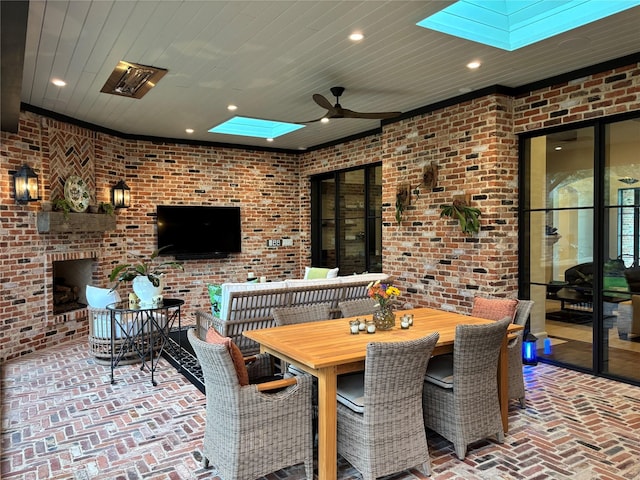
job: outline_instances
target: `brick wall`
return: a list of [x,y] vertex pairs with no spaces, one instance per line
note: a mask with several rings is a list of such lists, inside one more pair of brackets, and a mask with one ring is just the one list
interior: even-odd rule
[[640,64],[634,64],[586,77],[584,77],[524,94],[514,100],[514,131],[520,133],[618,114],[640,110]]
[[[68,320],[50,316],[44,303],[46,259],[52,252],[98,251],[99,259],[94,276],[96,283],[106,287],[108,272],[131,251],[151,252],[155,245],[155,204],[180,204],[241,205],[243,216],[243,253],[224,260],[185,261],[185,272],[169,274],[167,294],[185,298],[187,316],[198,308],[209,308],[204,283],[243,279],[249,270],[274,280],[301,276],[310,259],[310,175],[383,161],[383,271],[395,276],[405,300],[416,306],[429,306],[469,313],[473,294],[517,295],[517,133],[640,109],[640,68],[636,64],[511,98],[504,95],[490,95],[385,126],[380,134],[299,155],[124,140],[23,112],[18,134],[2,133],[0,219],[0,343],[2,360],[87,334],[86,319]],[[111,186],[123,178],[132,189],[133,208],[117,212],[117,230],[103,234],[37,234],[34,218],[41,205],[16,205],[12,197],[11,174],[26,162],[40,174],[42,199],[50,200],[53,190],[50,180],[60,173],[51,169],[69,149],[71,145],[80,165],[88,158],[97,201],[108,201]],[[481,209],[482,232],[471,237],[463,235],[454,221],[439,218],[439,205],[460,194],[469,194],[472,205]],[[395,192],[399,182],[412,185],[412,201],[400,225],[395,220]],[[434,189],[420,188],[423,166],[438,165],[438,182]],[[266,238],[293,238],[294,247],[266,248]]]
[[[243,281],[249,270],[273,280],[300,277],[300,222],[299,174],[296,156],[237,149],[227,149],[125,140],[29,113],[22,112],[18,134],[2,133],[2,196],[0,200],[1,251],[0,288],[1,359],[10,358],[89,333],[86,316],[74,314],[53,315],[47,298],[52,286],[51,271],[52,254],[63,253],[69,258],[97,258],[93,279],[96,286],[108,287],[108,274],[114,265],[127,259],[127,252],[150,253],[156,246],[155,208],[157,204],[229,205],[240,206],[242,218],[243,252],[221,260],[193,260],[184,262],[185,271],[168,272],[166,296],[176,296],[185,299],[184,319],[188,322],[196,308],[209,308],[206,282]],[[96,202],[110,201],[110,187],[123,178],[132,190],[132,207],[117,211],[117,230],[104,233],[39,234],[36,229],[36,214],[41,208],[40,202],[17,206],[13,200],[12,175],[24,162],[28,164],[39,174],[41,199],[48,201],[62,194],[63,181],[71,174],[81,175],[92,187]],[[293,238],[294,247],[267,248],[267,238]],[[130,289],[129,285],[121,287],[121,296],[125,297]]]

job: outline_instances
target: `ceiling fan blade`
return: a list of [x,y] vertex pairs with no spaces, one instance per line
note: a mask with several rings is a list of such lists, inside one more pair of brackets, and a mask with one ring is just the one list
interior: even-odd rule
[[313,94],[312,97],[316,104],[327,110],[327,114],[320,118],[309,122],[300,122],[303,123],[311,123],[319,121],[325,118],[330,119],[349,118],[372,119],[390,119],[400,116],[403,112],[358,112],[343,108],[339,102],[340,97],[345,89],[342,87],[332,87],[331,90],[332,94],[336,97],[336,104],[332,105],[325,97],[319,94]]
[[319,94],[314,94],[312,97],[315,102],[320,106],[326,109],[331,111],[334,110],[334,106],[323,96]]
[[300,122],[295,122],[298,124],[305,124],[318,122],[324,119],[325,118],[329,118],[328,115],[325,115],[321,117],[313,120]]
[[357,112],[347,109],[342,109],[342,114],[344,118],[350,118],[373,119],[387,119],[394,118],[401,115],[403,113],[401,112]]

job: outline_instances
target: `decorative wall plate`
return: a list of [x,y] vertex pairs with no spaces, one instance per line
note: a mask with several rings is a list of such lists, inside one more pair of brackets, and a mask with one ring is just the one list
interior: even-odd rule
[[86,184],[83,179],[77,176],[70,176],[66,181],[64,187],[64,196],[71,208],[75,212],[83,212],[87,210],[90,202],[90,195]]

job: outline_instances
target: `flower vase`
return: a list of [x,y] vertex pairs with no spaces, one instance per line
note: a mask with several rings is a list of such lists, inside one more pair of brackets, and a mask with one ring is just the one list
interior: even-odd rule
[[380,308],[375,310],[373,314],[373,319],[377,330],[388,330],[392,329],[395,325],[396,318],[394,313],[390,306],[381,306]]
[[133,279],[132,285],[134,292],[140,300],[141,306],[149,306],[153,305],[153,297],[161,295],[163,288],[163,280],[160,276],[160,283],[158,287],[155,287],[151,281],[145,276],[138,276]]

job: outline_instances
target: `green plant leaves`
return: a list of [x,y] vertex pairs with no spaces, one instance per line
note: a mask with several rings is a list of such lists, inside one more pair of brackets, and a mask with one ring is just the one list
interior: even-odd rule
[[443,204],[439,206],[441,210],[440,217],[449,217],[458,220],[462,232],[470,235],[479,231],[480,227],[479,217],[481,214],[480,210],[476,208],[462,205],[448,204]]
[[138,276],[146,276],[153,285],[157,287],[160,283],[160,276],[165,269],[170,268],[177,268],[184,270],[182,263],[173,261],[159,263],[155,265],[154,261],[164,249],[171,247],[166,246],[154,251],[147,257],[139,254],[133,255],[137,259],[137,263],[132,263],[117,265],[112,271],[109,277],[110,282],[117,281],[116,285],[112,289],[116,289],[121,282],[127,282],[131,281]]

